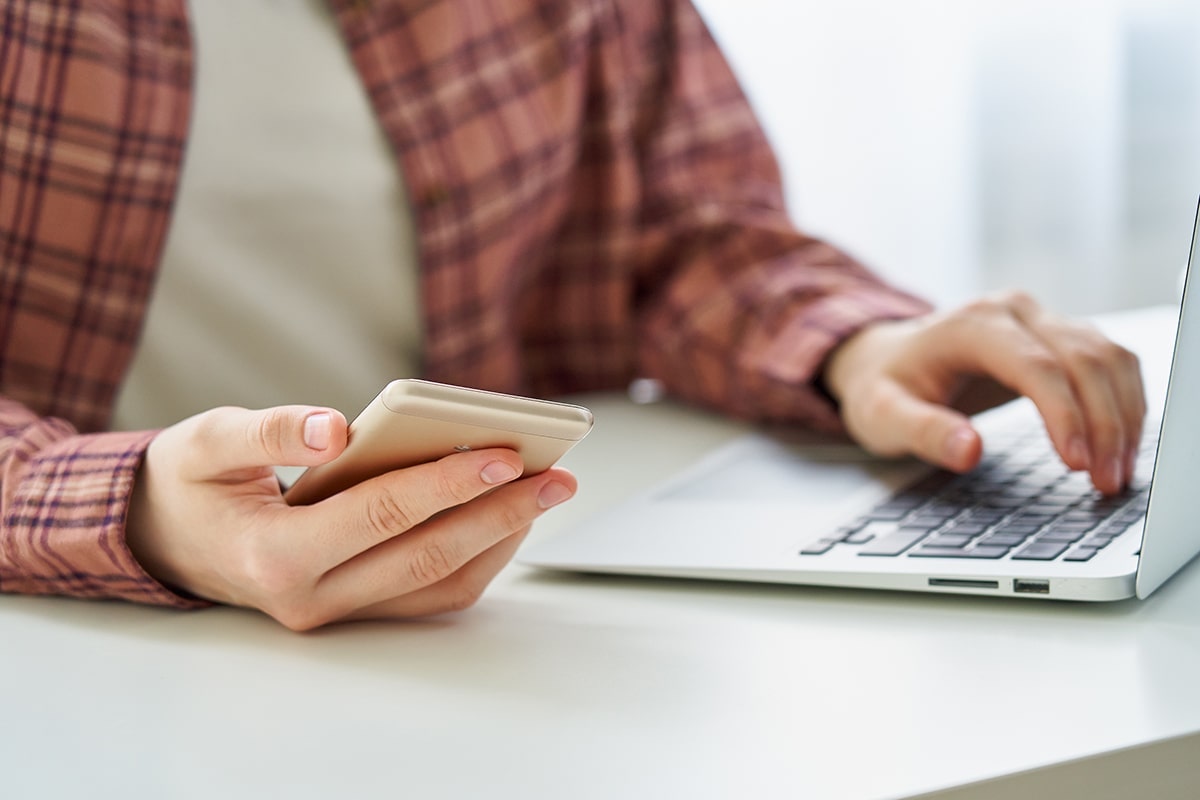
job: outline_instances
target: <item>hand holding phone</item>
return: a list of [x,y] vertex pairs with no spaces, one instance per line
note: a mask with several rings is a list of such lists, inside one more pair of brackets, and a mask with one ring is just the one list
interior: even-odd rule
[[333,461],[306,470],[283,495],[290,505],[310,505],[378,474],[431,461],[456,452],[494,447],[508,447],[520,453],[528,476],[548,469],[592,429],[592,412],[580,406],[412,379],[403,379],[390,382],[350,425],[346,450]]
[[[166,427],[151,440],[131,491],[124,539],[139,564],[158,581],[185,594],[207,600],[259,609],[294,630],[307,630],[334,620],[420,617],[466,608],[479,598],[488,584],[511,558],[527,530],[543,512],[574,495],[577,483],[569,471],[551,468],[539,475],[517,478],[525,465],[514,450],[480,450],[390,473],[371,482],[371,491],[348,490],[313,505],[287,506],[276,480],[275,464],[323,465],[340,459],[346,451],[348,425],[342,415],[314,406],[280,406],[256,410],[219,406]],[[325,444],[310,435],[310,422],[329,422]],[[330,489],[314,479],[307,487],[318,495]]]

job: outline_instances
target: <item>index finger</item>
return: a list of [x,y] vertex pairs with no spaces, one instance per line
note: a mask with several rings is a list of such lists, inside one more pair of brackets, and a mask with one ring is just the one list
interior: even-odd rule
[[1089,432],[1090,467],[1097,487],[1107,492],[1119,491],[1132,476],[1133,465],[1139,447],[1146,407],[1144,391],[1138,359],[1133,353],[1106,338],[1093,326],[1057,317],[1042,310],[1035,305],[1018,303],[1015,307],[1017,315],[1039,339],[1059,357],[1068,371],[1085,411]]
[[295,512],[310,515],[317,520],[307,540],[297,544],[310,550],[313,563],[321,564],[323,572],[379,544],[408,531],[442,511],[465,503],[519,477],[524,468],[520,456],[511,449],[493,448],[449,455],[437,461],[393,471],[361,483],[311,506],[297,507]]
[[1048,435],[1064,461],[1074,469],[1086,468],[1088,459],[1085,414],[1068,373],[1059,357],[1009,312],[968,318],[963,321],[975,327],[952,337],[946,337],[942,346],[961,348],[961,342],[969,342],[960,355],[966,366],[973,371],[990,376],[1012,390],[1028,397],[1037,408],[1044,421]]

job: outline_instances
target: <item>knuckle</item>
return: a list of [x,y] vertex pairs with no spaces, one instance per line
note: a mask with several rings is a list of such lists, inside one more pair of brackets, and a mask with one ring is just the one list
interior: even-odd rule
[[285,416],[283,412],[275,409],[270,409],[257,415],[253,423],[247,429],[248,444],[259,451],[274,456],[283,454],[285,447]]
[[218,439],[220,435],[221,426],[220,419],[234,409],[230,407],[218,407],[199,413],[191,417],[181,426],[185,428],[186,443],[190,449],[203,451],[219,445]]
[[453,587],[447,596],[444,604],[446,611],[459,612],[469,609],[478,603],[482,596],[484,587],[463,581]]
[[531,523],[530,515],[523,509],[522,505],[515,502],[501,503],[493,511],[493,523],[496,529],[506,534],[511,534],[523,529]]
[[242,573],[247,583],[261,596],[270,599],[290,596],[295,593],[307,583],[308,575],[299,565],[275,548],[264,546],[257,541],[242,556]]
[[881,419],[886,418],[895,405],[894,397],[889,393],[878,391],[868,391],[863,393],[859,399],[858,410],[862,417],[866,419]]
[[962,315],[967,318],[984,317],[1010,316],[1015,302],[1012,291],[1003,291],[978,297],[970,301],[961,307]]
[[955,315],[959,320],[966,320],[993,315],[997,312],[1000,306],[998,301],[995,297],[985,296],[973,299],[960,307]]
[[1121,367],[1133,374],[1140,374],[1141,370],[1141,362],[1139,357],[1133,352],[1113,342],[1112,346],[1115,350],[1114,359]]
[[1112,359],[1111,352],[1106,348],[1098,346],[1090,342],[1078,343],[1070,349],[1069,358],[1089,375],[1093,375],[1103,372],[1106,366]]
[[1123,428],[1119,421],[1115,417],[1105,416],[1094,421],[1091,427],[1093,434],[1097,441],[1111,445],[1120,442],[1124,440]]
[[469,479],[464,475],[462,470],[455,467],[458,462],[444,459],[433,464],[432,482],[435,495],[447,506],[460,504],[472,498],[478,493],[475,489],[479,484],[473,472]]
[[331,621],[328,617],[311,603],[279,603],[266,610],[270,616],[293,632],[304,632],[312,630]]
[[453,573],[456,567],[456,562],[448,548],[440,542],[428,542],[416,549],[408,563],[408,570],[412,579],[419,585],[423,586],[432,584],[442,580]]
[[1060,374],[1062,369],[1058,358],[1049,350],[1039,345],[1029,345],[1019,355],[1020,361],[1029,370],[1043,377],[1055,374]]
[[999,330],[1005,330],[1012,320],[1012,314],[1009,308],[994,296],[983,296],[975,299],[959,307],[946,318],[943,329],[938,333],[948,341],[970,341],[993,334]]
[[1026,312],[1036,310],[1038,306],[1037,302],[1034,298],[1028,291],[1020,289],[1013,289],[1005,291],[1001,295],[1001,302],[1009,308],[1022,312]]
[[1148,407],[1146,398],[1144,393],[1140,392],[1135,397],[1136,406],[1134,412],[1136,417],[1139,422],[1139,428],[1143,424],[1143,420],[1148,412]]
[[371,495],[368,500],[366,511],[368,523],[375,532],[385,537],[389,537],[397,532],[407,531],[416,525],[419,521],[418,517],[397,497],[391,491],[380,491]]
[[256,600],[253,604],[292,631],[306,631],[330,621],[314,604],[311,594],[312,576],[303,565],[279,549],[265,544],[260,540],[248,547],[241,557],[241,572],[246,587]]

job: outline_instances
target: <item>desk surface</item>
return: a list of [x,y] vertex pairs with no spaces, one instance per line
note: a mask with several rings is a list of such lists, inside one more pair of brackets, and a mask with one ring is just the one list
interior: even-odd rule
[[[604,797],[904,797],[1200,731],[1200,567],[1192,564],[1148,600],[1099,605],[542,573],[513,565],[500,575],[479,606],[464,614],[415,623],[354,623],[299,636],[254,613],[224,607],[190,614],[121,604],[0,596],[0,784],[6,797]],[[633,406],[618,397],[587,398],[597,413],[596,430],[567,460],[582,480],[579,497],[545,516],[534,535],[545,536],[667,474],[746,429],[673,405]],[[1170,321],[1162,314],[1114,317],[1117,338],[1169,342]],[[660,445],[624,459],[632,444],[650,440]]]

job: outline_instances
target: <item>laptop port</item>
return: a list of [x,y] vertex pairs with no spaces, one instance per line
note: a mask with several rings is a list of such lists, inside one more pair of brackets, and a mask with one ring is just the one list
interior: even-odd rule
[[1049,580],[1045,579],[1013,579],[1013,589],[1014,593],[1038,594],[1049,594],[1050,590]]
[[979,589],[999,589],[999,582],[995,580],[944,578],[928,578],[928,584],[932,587],[945,587]]

